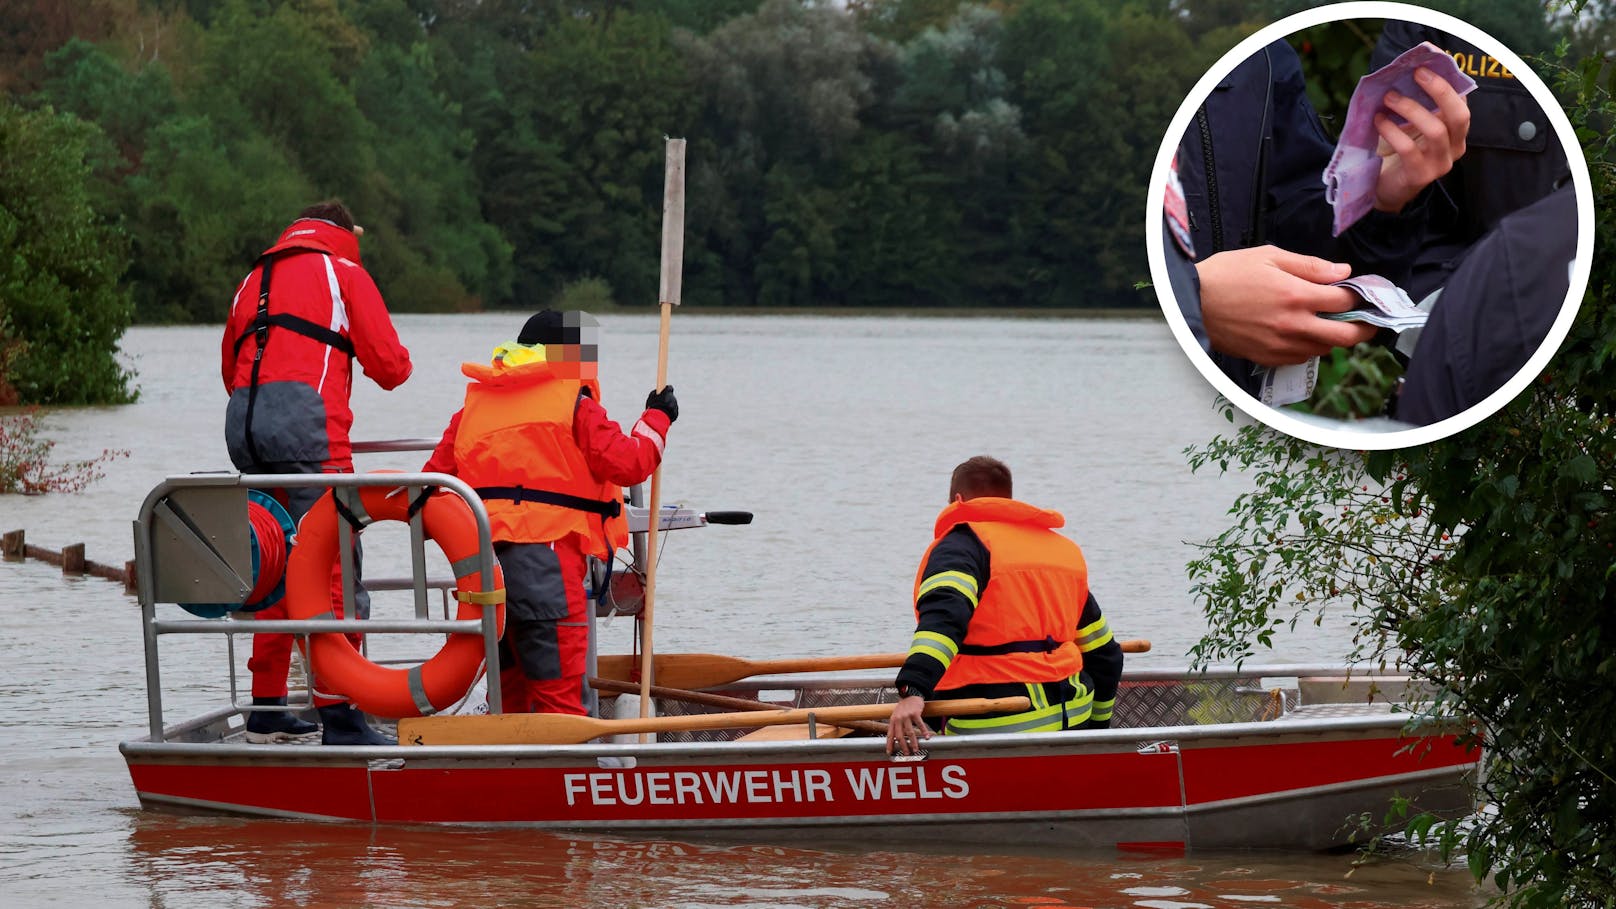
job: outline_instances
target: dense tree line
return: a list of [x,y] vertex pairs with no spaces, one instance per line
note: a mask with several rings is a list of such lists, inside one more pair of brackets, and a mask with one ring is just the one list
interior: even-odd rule
[[[1151,159],[1172,114],[1194,80],[1238,38],[1300,5],[1284,0],[326,0],[0,0],[0,87],[7,130],[72,133],[55,151],[88,236],[106,234],[91,252],[113,334],[135,321],[221,321],[239,277],[295,211],[316,198],[341,197],[365,225],[364,258],[394,309],[418,312],[525,306],[588,298],[591,306],[655,302],[664,135],[690,139],[685,300],[709,306],[1154,306],[1134,285],[1145,276],[1142,210]],[[116,399],[118,381],[64,391],[29,378],[27,359],[51,348],[17,321],[24,305],[0,297],[0,358],[10,349],[12,382],[30,400]],[[1547,48],[1551,31],[1536,0],[1477,3],[1478,21]]]

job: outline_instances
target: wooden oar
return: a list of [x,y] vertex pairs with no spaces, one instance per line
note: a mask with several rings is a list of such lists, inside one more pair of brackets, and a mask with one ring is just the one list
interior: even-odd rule
[[[684,218],[684,181],[686,140],[669,138],[666,142],[664,200],[659,297],[660,324],[656,391],[666,388],[671,312],[681,301]],[[658,528],[661,511],[661,468],[660,463],[651,477],[649,507],[650,522],[647,534],[647,562],[643,567],[645,578],[643,604],[639,617],[642,655],[640,706],[640,718],[647,718],[652,703],[649,689],[655,678],[655,667],[651,662],[653,654],[653,623],[658,553]]]
[[[732,711],[781,711],[789,708],[752,699],[739,698],[653,685],[649,689],[653,697],[721,708]],[[639,693],[643,688],[635,683],[611,679],[591,678],[590,683],[594,689],[618,693]],[[834,725],[884,735],[887,731],[887,723],[875,721],[848,720]]]
[[[768,660],[756,660],[712,654],[663,654],[655,656],[654,673],[656,682],[671,688],[694,689],[716,687],[756,675],[827,671],[845,671],[901,667],[908,655],[899,653]],[[629,655],[602,655],[597,660],[598,678],[633,681],[640,661]],[[1147,639],[1120,641],[1124,653],[1147,653],[1152,647]]]
[[[764,712],[758,711],[612,720],[561,714],[536,714],[460,715],[402,718],[398,724],[399,743],[409,745],[574,744],[613,734],[654,733],[801,724],[810,721],[832,725],[851,720],[879,720],[891,716],[894,704],[875,704]],[[954,716],[1021,712],[1031,708],[1027,697],[932,701],[924,707],[927,716]]]

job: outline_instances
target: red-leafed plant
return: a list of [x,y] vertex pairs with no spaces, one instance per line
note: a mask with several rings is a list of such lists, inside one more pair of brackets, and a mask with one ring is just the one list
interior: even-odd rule
[[101,466],[112,460],[130,455],[128,450],[107,449],[93,459],[50,464],[49,455],[56,442],[40,436],[41,413],[39,407],[29,407],[8,415],[0,415],[0,494],[11,493],[35,495],[53,492],[78,492],[105,474]]

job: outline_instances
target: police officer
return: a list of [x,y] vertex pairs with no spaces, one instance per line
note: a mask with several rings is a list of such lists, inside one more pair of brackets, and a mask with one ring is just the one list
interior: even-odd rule
[[1009,467],[993,458],[978,455],[957,466],[950,479],[950,501],[937,518],[934,540],[917,573],[914,602],[917,622],[909,653],[895,681],[900,697],[889,722],[888,753],[913,754],[933,731],[921,717],[927,700],[1028,696],[1034,707],[1022,713],[948,719],[939,726],[944,734],[959,734],[1101,728],[1109,726],[1123,663],[1122,652],[1088,587],[1086,566],[1079,546],[1055,531],[1065,523],[1061,515],[1013,499]]
[[1478,87],[1466,97],[1472,115],[1466,153],[1440,181],[1429,203],[1429,224],[1409,279],[1401,284],[1416,301],[1443,285],[1467,249],[1507,215],[1541,199],[1570,178],[1569,162],[1543,110],[1515,75],[1500,61],[1471,44],[1431,26],[1400,20],[1388,20],[1372,54],[1371,64],[1378,69],[1414,45],[1428,41],[1452,56],[1461,70],[1474,79]]

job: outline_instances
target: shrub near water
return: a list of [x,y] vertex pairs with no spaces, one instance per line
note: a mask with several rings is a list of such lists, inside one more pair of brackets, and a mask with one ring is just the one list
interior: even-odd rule
[[36,406],[10,415],[0,416],[0,494],[15,493],[34,495],[52,492],[78,492],[105,475],[100,465],[130,454],[127,450],[107,449],[95,458],[52,465],[48,461],[55,442],[39,436],[41,414]]

